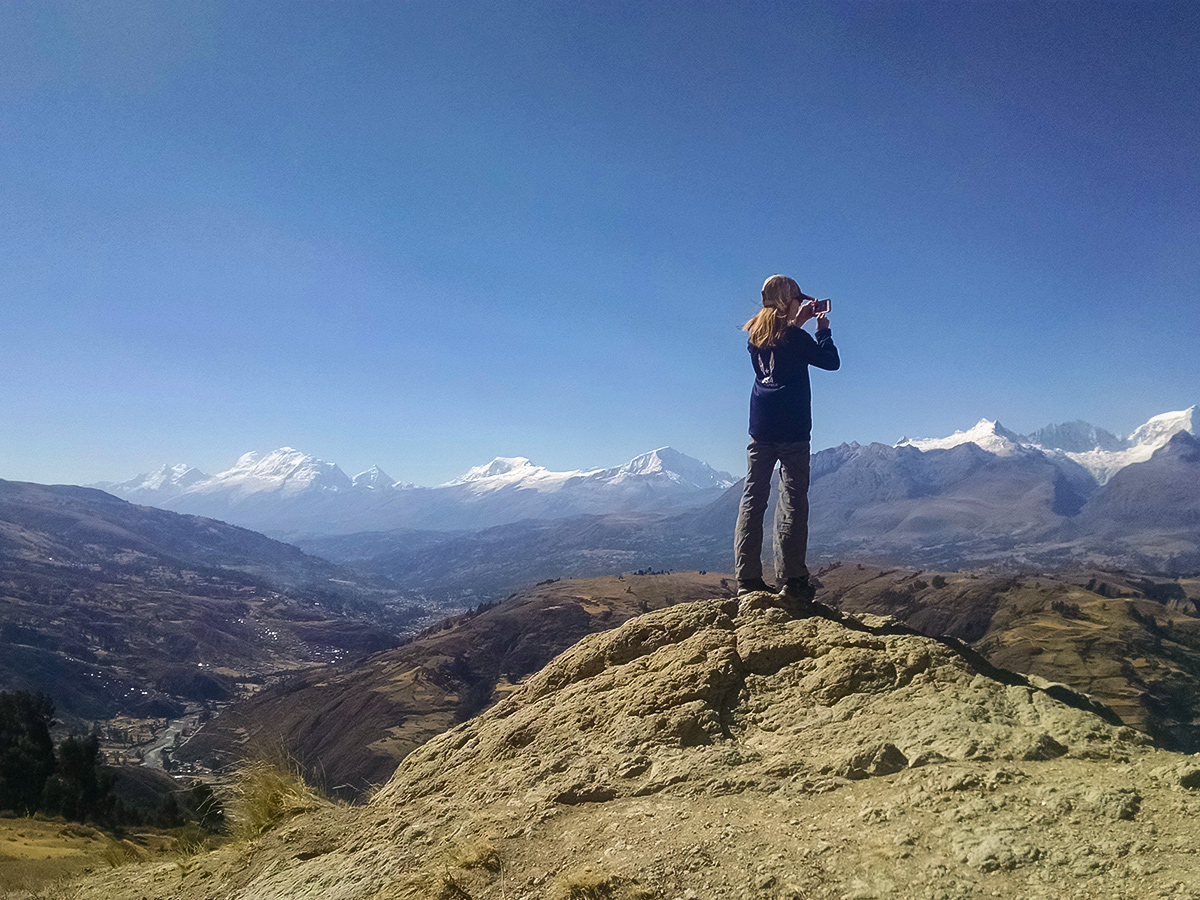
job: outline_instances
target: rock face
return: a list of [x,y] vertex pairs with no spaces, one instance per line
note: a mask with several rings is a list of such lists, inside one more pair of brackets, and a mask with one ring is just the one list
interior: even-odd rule
[[1151,578],[1098,569],[1014,576],[972,572],[924,573],[913,570],[885,570],[860,564],[834,567],[823,573],[823,600],[846,612],[896,616],[925,635],[949,635],[966,641],[994,665],[1064,683],[1107,704],[1129,725],[1150,735],[1162,748],[1191,753],[1200,751],[1200,624],[1200,581]]
[[1200,760],[1156,750],[1082,696],[993,668],[957,642],[920,637],[887,618],[853,619],[819,607],[798,618],[769,594],[704,601],[658,610],[582,640],[481,716],[430,741],[405,759],[392,779],[366,807],[332,809],[289,823],[263,838],[186,862],[112,873],[80,887],[81,898],[410,898],[891,898],[1196,896],[1193,819],[1200,810]]
[[1034,760],[1066,755],[1104,756],[1141,740],[1128,729],[1116,730],[1097,715],[1083,715],[1024,682],[1007,685],[982,675],[953,647],[911,634],[886,634],[889,628],[850,627],[819,615],[794,621],[765,594],[743,601],[706,601],[642,616],[617,629],[587,637],[470,726],[443,735],[412,754],[379,796],[379,802],[398,804],[475,785],[464,796],[470,804],[520,795],[528,802],[578,803],[655,794],[669,787],[705,792],[737,786],[777,786],[782,773],[863,778],[947,759]]

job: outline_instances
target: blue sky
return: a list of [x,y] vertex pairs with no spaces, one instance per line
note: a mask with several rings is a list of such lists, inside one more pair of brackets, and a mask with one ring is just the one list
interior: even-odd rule
[[51,482],[114,480],[180,460],[217,472],[246,450],[294,446],[357,471],[377,463],[396,479],[435,484],[498,455],[523,455],[556,469],[615,464],[666,443],[740,475],[751,372],[739,325],[757,309],[762,279],[784,271],[807,292],[831,297],[843,371],[814,374],[814,446],[948,434],[987,415],[1020,432],[1077,417],[1125,433],[1152,415],[1198,402],[1200,314],[1200,7],[1189,3],[28,3],[0,3],[0,477]]

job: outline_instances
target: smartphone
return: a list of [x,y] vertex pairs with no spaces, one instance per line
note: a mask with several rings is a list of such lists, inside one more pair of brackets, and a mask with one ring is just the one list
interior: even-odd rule
[[831,309],[831,299],[814,300],[814,312],[818,315],[828,315]]

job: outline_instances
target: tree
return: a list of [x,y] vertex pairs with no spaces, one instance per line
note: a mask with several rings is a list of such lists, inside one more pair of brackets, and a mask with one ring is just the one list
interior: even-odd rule
[[95,732],[83,738],[68,737],[59,744],[58,762],[53,775],[47,780],[43,796],[43,809],[81,822],[87,819],[104,820],[110,817],[114,799],[110,791],[116,776],[104,765],[100,753],[99,736]]
[[185,821],[177,800],[174,794],[166,794],[155,813],[155,824],[162,828],[174,828],[183,825]]
[[50,733],[54,711],[53,702],[45,695],[19,691],[12,694],[0,691],[0,809],[8,809],[28,815],[38,808],[44,787],[55,767],[54,748]]

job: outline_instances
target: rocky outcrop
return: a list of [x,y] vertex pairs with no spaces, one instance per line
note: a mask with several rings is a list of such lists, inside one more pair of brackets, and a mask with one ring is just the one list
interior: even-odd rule
[[701,601],[657,611],[581,640],[483,715],[430,741],[405,759],[390,782],[365,808],[327,810],[256,840],[175,866],[125,871],[84,887],[83,898],[420,898],[1050,897],[1065,896],[1188,896],[1196,866],[1192,824],[1200,808],[1200,761],[1150,748],[1145,739],[1078,694],[993,668],[959,643],[919,636],[889,619],[844,617],[828,608],[781,609],[771,594],[742,599]]
[[741,600],[700,602],[639,617],[614,630],[587,637],[530,679],[524,688],[470,724],[436,738],[412,754],[381,793],[377,802],[401,804],[432,795],[460,794],[470,804],[517,796],[527,803],[575,803],[654,794],[668,788],[685,793],[780,788],[784,776],[861,778],[947,760],[1039,760],[1066,755],[1102,757],[1125,753],[1144,739],[1095,715],[1084,715],[1010,672],[1006,683],[983,675],[967,648],[922,637],[886,620],[848,620],[855,628],[822,614],[795,620],[768,594]]

